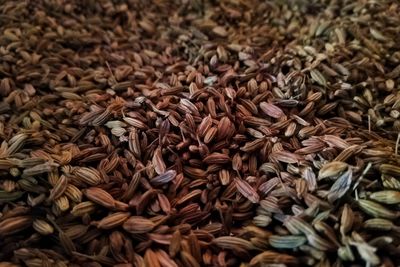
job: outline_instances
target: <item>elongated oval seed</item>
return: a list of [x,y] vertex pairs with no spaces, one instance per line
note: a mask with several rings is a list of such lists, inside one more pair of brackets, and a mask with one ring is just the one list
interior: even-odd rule
[[160,185],[165,184],[171,181],[175,178],[177,174],[175,170],[169,170],[164,173],[151,179],[150,182],[154,185]]
[[67,188],[68,184],[68,180],[66,176],[63,175],[62,174],[54,187],[51,191],[50,193],[49,200],[53,200],[59,197],[64,193]]
[[379,218],[376,218],[367,220],[363,223],[363,227],[364,227],[367,229],[371,229],[381,231],[389,231],[393,229],[394,225],[390,220]]
[[16,216],[18,217],[13,217],[7,218],[1,221],[0,224],[0,236],[9,236],[26,229],[26,228],[30,227],[33,221],[31,217],[29,216]]
[[235,178],[235,183],[238,190],[241,194],[253,203],[257,203],[259,202],[260,198],[256,190],[252,187],[245,181],[237,178]]
[[393,211],[387,208],[382,205],[370,200],[359,199],[358,202],[359,207],[365,212],[370,215],[377,218],[395,219],[399,217],[399,212]]
[[146,218],[139,216],[131,216],[130,218],[123,223],[123,229],[128,232],[134,234],[148,233],[148,232],[152,231],[156,224],[152,221]]
[[88,214],[95,212],[96,208],[98,208],[94,202],[90,201],[87,201],[79,203],[72,208],[71,213],[72,215],[80,217],[85,215]]
[[212,243],[223,249],[231,249],[240,248],[246,250],[252,250],[255,248],[253,244],[249,241],[241,238],[228,236],[224,236],[213,239]]
[[348,168],[348,164],[344,162],[337,161],[333,161],[326,164],[321,168],[318,175],[318,179],[321,180],[325,178],[329,178],[337,176]]
[[306,243],[308,239],[304,236],[294,236],[296,235],[285,236],[271,235],[268,240],[269,244],[273,247],[276,248],[293,249],[298,247]]
[[33,222],[32,226],[34,230],[35,230],[42,235],[48,235],[53,233],[54,231],[54,230],[53,226],[44,220],[40,219],[35,219]]
[[73,171],[74,174],[84,182],[88,184],[89,185],[94,186],[100,184],[102,181],[102,179],[99,172],[95,169],[93,168],[83,167],[79,167]]
[[400,193],[399,191],[391,190],[385,190],[383,191],[374,192],[368,197],[371,199],[378,202],[385,204],[399,204],[400,202]]
[[129,218],[130,214],[129,212],[115,212],[103,218],[98,222],[94,223],[99,229],[103,229],[107,230],[112,229],[121,225]]
[[114,209],[115,207],[115,200],[109,193],[102,189],[97,187],[92,187],[85,190],[84,193],[87,198],[95,203],[110,209]]

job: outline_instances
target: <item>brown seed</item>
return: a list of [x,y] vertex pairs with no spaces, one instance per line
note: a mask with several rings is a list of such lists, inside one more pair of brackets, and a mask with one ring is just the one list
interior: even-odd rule
[[139,120],[134,118],[124,117],[123,120],[130,125],[141,130],[146,130],[148,126],[146,124]]
[[112,229],[121,225],[130,217],[130,213],[128,212],[115,212],[103,218],[99,221],[94,224],[100,229],[104,229],[109,230],[107,229]]
[[139,136],[138,132],[135,128],[130,131],[128,141],[130,151],[137,157],[140,158],[141,154],[141,149]]
[[169,255],[173,258],[177,255],[180,249],[181,241],[182,239],[181,234],[178,229],[173,234],[171,238],[169,249]]
[[136,190],[139,185],[140,181],[140,172],[136,172],[132,177],[125,192],[122,194],[121,199],[126,201],[130,200],[133,196]]
[[75,225],[71,225],[67,227],[64,231],[65,234],[72,240],[76,239],[80,237],[81,237],[87,233],[89,227],[90,226],[81,224],[77,224]]
[[184,266],[193,267],[200,267],[200,265],[192,255],[185,251],[180,251],[180,257]]
[[253,203],[258,203],[260,199],[259,195],[258,194],[254,188],[250,186],[247,182],[241,179],[237,178],[234,178],[237,190],[245,197]]
[[92,187],[85,190],[84,189],[84,194],[87,198],[95,203],[100,205],[109,209],[115,209],[116,207],[115,200],[109,193],[102,189],[97,187]]
[[228,155],[220,153],[214,152],[216,153],[213,153],[204,158],[203,161],[206,164],[222,164],[227,163],[230,161],[230,157]]
[[278,119],[284,116],[284,112],[278,107],[272,104],[265,102],[261,102],[260,105],[261,110],[266,114],[271,117]]
[[166,170],[166,166],[162,156],[161,147],[158,147],[154,152],[153,156],[152,161],[154,168],[157,173],[157,174],[161,174],[165,172]]
[[72,208],[71,213],[73,215],[79,217],[81,217],[91,213],[95,212],[97,208],[98,208],[94,202],[90,201],[87,201],[79,203]]
[[66,176],[63,175],[62,174],[52,190],[50,192],[49,200],[53,200],[59,198],[66,190],[68,186],[68,180]]
[[78,178],[89,185],[94,186],[99,184],[102,183],[103,179],[101,178],[100,174],[96,169],[92,168],[82,167],[77,167],[73,172]]
[[157,225],[152,221],[150,220],[140,216],[132,216],[122,224],[123,229],[130,233],[134,234],[147,233],[153,230],[153,228]]
[[203,138],[206,134],[212,125],[212,119],[210,115],[204,117],[198,127],[197,132],[199,136]]
[[216,127],[211,127],[206,133],[204,137],[204,141],[207,145],[208,144],[216,137],[218,131]]
[[0,221],[0,236],[9,236],[19,232],[26,229],[30,227],[33,221],[31,217],[29,216],[16,216],[18,217],[14,217],[3,219],[5,220]]
[[217,129],[217,139],[220,140],[228,138],[229,139],[234,133],[233,125],[229,118],[227,117],[223,117],[218,124]]
[[279,263],[279,264],[283,264],[291,266],[292,265],[296,266],[299,263],[297,258],[293,256],[285,254],[281,254],[276,252],[270,251],[265,251],[261,253],[252,258],[250,262],[250,266],[258,266],[274,264]]

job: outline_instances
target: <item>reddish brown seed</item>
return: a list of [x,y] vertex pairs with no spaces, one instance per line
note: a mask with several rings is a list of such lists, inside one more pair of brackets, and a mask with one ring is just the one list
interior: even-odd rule
[[235,178],[235,183],[238,190],[242,195],[248,199],[253,203],[258,203],[260,199],[258,194],[254,188],[250,186],[247,182],[238,178]]
[[260,105],[261,110],[266,114],[271,117],[278,119],[284,116],[284,112],[278,107],[272,104],[265,102],[261,102]]

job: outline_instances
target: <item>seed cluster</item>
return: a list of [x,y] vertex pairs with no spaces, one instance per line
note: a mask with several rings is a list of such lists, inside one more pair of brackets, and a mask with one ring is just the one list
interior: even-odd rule
[[217,266],[221,267],[302,266],[400,266],[400,158],[398,154],[400,122],[400,4],[396,1],[312,0],[308,1],[206,0],[103,0],[99,1],[15,0],[0,3],[0,266],[55,266],[178,267]]

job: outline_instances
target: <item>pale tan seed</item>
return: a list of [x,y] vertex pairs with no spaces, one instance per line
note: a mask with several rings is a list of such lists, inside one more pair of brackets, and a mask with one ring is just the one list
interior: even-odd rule
[[321,180],[327,178],[333,178],[339,175],[343,172],[349,167],[347,163],[338,161],[334,161],[326,164],[319,170],[318,176],[318,180]]
[[63,212],[67,211],[70,207],[70,204],[68,198],[64,195],[63,195],[55,200],[54,201],[55,206],[62,212]]
[[42,235],[49,235],[53,233],[54,231],[54,230],[53,226],[44,220],[40,219],[35,219],[32,225],[33,229]]
[[348,204],[346,203],[343,208],[342,215],[341,213],[340,227],[340,231],[342,235],[344,235],[346,234],[352,229],[354,221],[354,214],[352,210]]
[[83,194],[81,190],[75,186],[71,184],[68,184],[65,190],[64,194],[72,201],[76,203],[80,203],[82,200]]
[[73,172],[78,178],[89,185],[94,186],[99,184],[103,182],[103,178],[102,180],[100,173],[97,170],[93,168],[83,167],[79,167],[75,169],[74,168]]
[[72,208],[71,213],[73,215],[79,217],[85,216],[86,214],[90,214],[94,212],[95,212],[98,207],[94,202],[90,201],[86,201],[77,204]]

